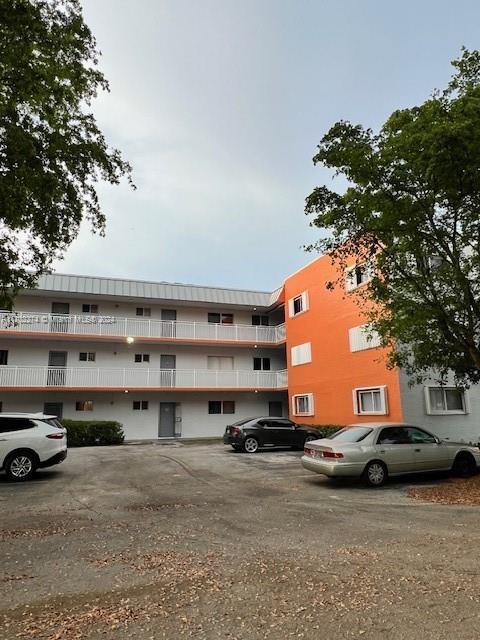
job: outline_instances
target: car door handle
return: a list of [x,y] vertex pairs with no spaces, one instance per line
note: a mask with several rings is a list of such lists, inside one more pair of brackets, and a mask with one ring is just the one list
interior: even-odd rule
[[413,451],[417,452],[421,452],[421,449],[417,448]]
[[385,451],[386,450],[383,449],[379,450],[379,453],[385,453]]
[[0,438],[0,441],[4,442],[2,441],[7,441],[7,439],[5,438]]

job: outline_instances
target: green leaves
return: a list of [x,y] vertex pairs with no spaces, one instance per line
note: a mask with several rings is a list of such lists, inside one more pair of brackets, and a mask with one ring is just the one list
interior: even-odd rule
[[390,350],[389,364],[403,366],[416,381],[430,374],[433,367],[442,375],[452,368],[458,381],[464,384],[480,381],[480,53],[463,50],[461,59],[452,63],[457,71],[444,93],[437,92],[420,106],[394,112],[376,135],[360,126],[344,122],[336,123],[320,142],[314,161],[333,169],[348,181],[349,187],[341,194],[318,186],[306,200],[306,213],[313,216],[312,224],[329,231],[328,237],[317,244],[342,267],[354,256],[358,264],[376,254],[378,274],[358,297],[360,305]]
[[103,232],[106,220],[99,206],[95,185],[99,179],[115,184],[124,176],[131,182],[131,169],[118,150],[109,148],[88,107],[99,90],[108,90],[108,84],[102,73],[96,68],[98,57],[95,40],[83,19],[79,0],[0,0],[0,306],[10,308],[16,288],[32,286],[37,275],[48,268],[54,258],[62,254],[77,235],[83,218],[87,218],[95,231]]

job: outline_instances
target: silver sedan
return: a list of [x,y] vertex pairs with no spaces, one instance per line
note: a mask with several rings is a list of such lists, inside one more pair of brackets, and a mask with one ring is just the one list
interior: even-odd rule
[[362,423],[348,426],[328,438],[308,442],[305,446],[302,464],[308,470],[331,477],[362,477],[370,486],[382,486],[389,476],[421,472],[450,470],[459,475],[466,476],[476,473],[480,464],[480,451],[479,447],[445,441],[419,427],[397,423]]

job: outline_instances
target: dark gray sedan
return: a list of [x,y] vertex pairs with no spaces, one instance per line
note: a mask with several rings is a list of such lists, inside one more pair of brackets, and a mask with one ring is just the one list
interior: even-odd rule
[[274,446],[291,447],[302,450],[306,443],[321,437],[319,431],[312,427],[300,426],[283,417],[261,416],[263,417],[246,418],[226,427],[223,439],[224,443],[231,445],[233,449],[250,453],[254,453],[261,447],[270,447]]
[[478,446],[444,441],[422,428],[406,424],[384,423],[363,423],[348,426],[327,439],[316,440],[308,443],[301,458],[302,464],[308,470],[331,477],[363,477],[370,486],[382,486],[389,476],[397,476],[403,474],[432,471],[451,471],[464,476],[475,474],[480,464],[480,450]]

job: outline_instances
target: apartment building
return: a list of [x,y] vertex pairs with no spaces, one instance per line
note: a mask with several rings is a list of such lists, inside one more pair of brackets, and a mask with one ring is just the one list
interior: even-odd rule
[[309,424],[323,423],[346,424],[354,422],[389,421],[422,425],[441,437],[457,441],[480,442],[480,387],[476,385],[464,391],[455,388],[453,384],[442,386],[433,377],[423,385],[410,386],[408,378],[402,370],[386,368],[386,352],[380,347],[378,337],[367,330],[366,320],[355,301],[355,291],[368,282],[370,275],[367,266],[347,270],[344,288],[327,289],[327,283],[338,279],[339,274],[328,256],[320,256],[286,279],[284,286],[286,321],[288,386],[290,415],[293,420]]
[[320,256],[286,279],[282,287],[273,293],[57,274],[41,277],[37,288],[19,295],[14,313],[0,312],[0,411],[41,411],[76,419],[115,419],[123,424],[127,439],[220,436],[226,424],[254,415],[288,416],[297,422],[315,424],[379,421],[402,421],[425,426],[438,435],[453,440],[480,442],[480,386],[461,391],[452,385],[440,386],[434,378],[424,385],[409,386],[407,376],[399,369],[388,369],[378,338],[366,330],[366,321],[354,299],[356,290],[369,281],[369,270],[365,267],[348,270],[345,289],[327,290],[327,282],[336,280],[339,275],[328,256]]
[[38,288],[18,296],[14,313],[0,312],[0,411],[42,411],[74,419],[112,419],[122,422],[127,440],[166,437],[220,436],[227,423],[251,415],[287,415],[287,376],[285,368],[285,331],[282,291],[270,293],[56,274],[41,277]]

